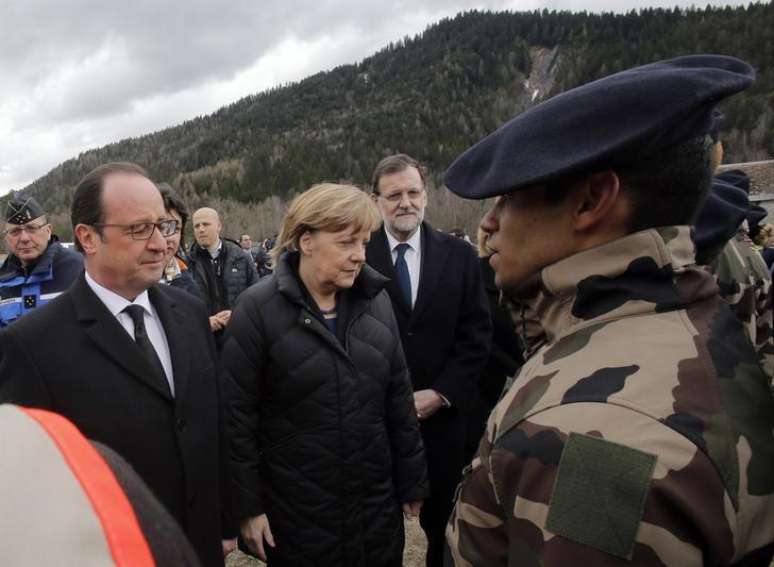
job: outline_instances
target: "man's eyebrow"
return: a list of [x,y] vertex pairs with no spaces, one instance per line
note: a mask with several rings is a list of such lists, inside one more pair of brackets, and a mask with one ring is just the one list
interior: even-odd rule
[[[158,218],[156,220],[149,218],[146,218],[138,220],[131,220],[124,223],[114,223],[117,224],[124,225],[128,227],[135,225],[141,224],[145,224],[159,222]],[[114,224],[112,223],[106,223],[109,224]]]

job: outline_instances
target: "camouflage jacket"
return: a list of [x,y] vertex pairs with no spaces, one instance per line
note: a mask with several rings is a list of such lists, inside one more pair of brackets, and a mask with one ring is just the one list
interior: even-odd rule
[[711,274],[694,265],[688,226],[643,231],[548,265],[516,294],[540,320],[546,341],[523,367],[490,416],[477,456],[464,473],[446,535],[452,558],[457,566],[544,565],[605,565],[629,562],[635,565],[728,565],[758,554],[766,561],[774,538],[774,403],[755,353],[738,320],[720,298]]
[[729,241],[719,254],[712,262],[710,266],[717,279],[721,297],[726,301],[743,324],[749,338],[755,347],[770,382],[774,373],[774,336],[772,332],[772,295],[771,278],[768,268],[759,253],[746,241],[741,233]]

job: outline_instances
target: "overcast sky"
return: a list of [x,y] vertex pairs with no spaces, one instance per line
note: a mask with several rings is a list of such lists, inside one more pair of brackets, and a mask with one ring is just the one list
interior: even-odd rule
[[[26,186],[61,162],[91,148],[154,131],[215,110],[246,95],[346,63],[356,63],[392,41],[418,33],[440,19],[468,9],[529,10],[538,8],[603,11],[622,11],[649,6],[691,6],[692,1],[578,0],[487,0],[483,1],[427,0],[401,1],[337,0],[231,0],[222,3],[209,0],[152,1],[78,0],[0,0],[0,194]],[[698,5],[730,3],[712,0]]]

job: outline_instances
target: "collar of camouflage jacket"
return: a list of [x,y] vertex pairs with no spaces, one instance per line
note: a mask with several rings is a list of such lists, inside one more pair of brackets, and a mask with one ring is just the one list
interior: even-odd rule
[[717,293],[717,288],[710,275],[694,263],[694,247],[688,226],[669,226],[634,233],[601,246],[578,253],[546,267],[509,295],[513,302],[514,316],[521,332],[526,334],[527,351],[531,352],[544,342],[552,342],[582,327],[627,316],[680,309],[693,302],[708,298]]

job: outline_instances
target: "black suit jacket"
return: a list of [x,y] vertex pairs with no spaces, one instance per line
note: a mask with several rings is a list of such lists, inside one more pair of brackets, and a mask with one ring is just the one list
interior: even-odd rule
[[434,389],[450,401],[451,408],[439,410],[434,416],[420,423],[427,453],[429,476],[433,493],[442,495],[454,490],[464,463],[464,423],[459,414],[476,393],[478,380],[487,361],[491,342],[491,321],[476,252],[466,241],[438,232],[425,221],[422,225],[422,251],[418,295],[413,309],[408,305],[398,287],[389,244],[383,227],[373,234],[366,251],[367,263],[391,280],[386,287],[394,308],[410,372],[414,390]]
[[0,333],[0,401],[52,410],[72,420],[86,437],[109,446],[127,460],[182,527],[205,565],[223,565],[220,537],[231,526],[221,525],[221,477],[225,470],[221,454],[220,398],[213,341],[204,304],[186,293],[167,286],[155,286],[149,289],[149,297],[161,320],[169,344],[176,392],[173,399],[167,387],[150,378],[152,371],[134,341],[89,287],[82,275],[67,292]]

